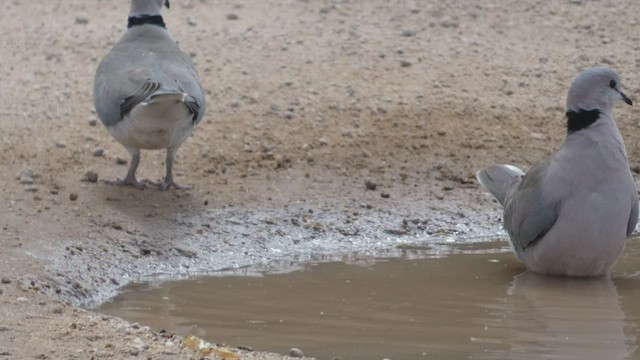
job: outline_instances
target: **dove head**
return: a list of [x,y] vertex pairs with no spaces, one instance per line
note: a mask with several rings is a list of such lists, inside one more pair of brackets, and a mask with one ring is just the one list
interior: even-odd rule
[[131,17],[137,17],[145,15],[155,16],[161,14],[161,10],[163,5],[169,8],[169,0],[132,0],[129,15]]
[[614,70],[604,67],[595,67],[583,71],[573,82],[569,90],[566,106],[566,111],[571,112],[589,111],[596,110],[610,114],[612,108],[617,101],[622,100],[627,104],[632,105],[632,101],[621,91],[621,81],[619,76]]

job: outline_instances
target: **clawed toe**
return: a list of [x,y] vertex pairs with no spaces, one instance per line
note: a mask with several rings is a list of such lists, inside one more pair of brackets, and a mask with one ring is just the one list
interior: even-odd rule
[[143,189],[145,187],[145,183],[142,181],[138,181],[134,178],[132,179],[122,178],[118,178],[114,181],[115,180],[101,180],[101,183],[102,182],[109,185],[120,186],[127,186],[127,185],[135,187],[139,189]]
[[145,183],[148,183],[159,188],[159,190],[165,191],[172,187],[179,190],[189,190],[193,188],[192,186],[188,185],[181,185],[177,184],[171,179],[169,180],[165,179],[165,180],[161,182],[157,181],[145,180]]

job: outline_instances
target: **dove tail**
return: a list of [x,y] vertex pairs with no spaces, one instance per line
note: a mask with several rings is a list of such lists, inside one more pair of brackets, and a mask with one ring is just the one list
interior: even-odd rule
[[481,184],[497,199],[500,204],[504,206],[506,196],[510,188],[515,184],[519,183],[519,182],[525,174],[521,169],[511,165],[492,165],[476,172],[476,177]]

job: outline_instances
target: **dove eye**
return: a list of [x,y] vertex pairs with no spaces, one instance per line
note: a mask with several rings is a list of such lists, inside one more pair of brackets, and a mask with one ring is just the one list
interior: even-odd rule
[[615,89],[617,85],[617,82],[615,80],[611,80],[609,84],[609,86],[613,89]]

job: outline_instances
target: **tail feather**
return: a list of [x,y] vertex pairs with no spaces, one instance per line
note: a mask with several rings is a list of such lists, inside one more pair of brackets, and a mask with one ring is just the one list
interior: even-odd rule
[[521,169],[511,165],[492,165],[476,172],[476,177],[481,184],[497,199],[500,204],[504,206],[506,196],[509,190],[514,184],[519,182],[525,174]]

